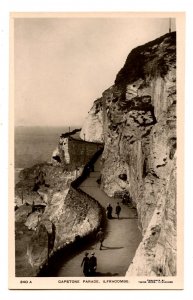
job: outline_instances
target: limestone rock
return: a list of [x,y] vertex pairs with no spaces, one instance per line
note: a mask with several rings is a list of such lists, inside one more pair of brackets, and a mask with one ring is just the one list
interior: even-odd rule
[[101,213],[100,208],[96,202],[87,195],[70,187],[70,191],[68,188],[64,194],[60,193],[55,194],[52,200],[39,220],[36,229],[31,239],[28,244],[27,254],[29,259],[30,264],[33,268],[37,269],[46,262],[51,251],[55,251],[65,246],[67,243],[75,241],[77,236],[82,237],[90,233],[98,227],[101,219]]
[[48,236],[47,231],[45,226],[40,224],[37,230],[32,237],[28,245],[27,251],[27,255],[29,260],[30,265],[36,269],[37,268],[38,270],[39,266],[46,260],[44,259],[48,257]]
[[[70,172],[64,171],[60,166],[46,165],[42,165],[41,168],[37,166],[25,171],[24,181],[19,182],[16,188],[17,195],[20,196],[20,188],[25,188],[25,195],[30,192],[34,185],[34,180],[40,170],[46,174],[45,178],[46,185],[42,184],[34,194],[37,197],[31,199],[32,205],[26,204],[20,206],[15,212],[16,218],[16,243],[17,253],[21,253],[25,258],[23,261],[18,255],[16,267],[16,274],[20,274],[20,276],[28,276],[32,274],[35,276],[38,272],[40,267],[46,263],[51,253],[65,246],[67,243],[75,241],[77,236],[82,237],[90,233],[97,228],[101,219],[101,213],[100,208],[96,202],[87,195],[70,187],[71,182],[77,178],[83,169],[74,170]],[[44,204],[44,210],[38,208]],[[25,247],[22,251],[22,240]],[[42,201],[39,203],[39,198]]]
[[80,136],[84,141],[84,139],[93,142],[103,142],[103,118],[102,103],[101,99],[99,99],[95,101],[94,104],[85,120],[80,134]]
[[60,165],[61,161],[60,155],[60,151],[59,151],[58,147],[53,151],[51,159],[51,163],[54,165]]
[[[175,204],[176,198],[176,180],[175,175],[176,157],[176,33],[172,32],[146,44],[133,49],[127,58],[125,64],[116,77],[114,85],[104,92],[101,99],[99,109],[95,112],[96,106],[95,101],[84,127],[85,139],[92,140],[92,127],[103,127],[104,147],[102,159],[103,166],[102,170],[101,187],[110,196],[121,194],[129,195],[130,199],[137,208],[139,219],[139,226],[143,234],[143,238],[127,274],[128,276],[143,275],[176,275],[176,208]],[[98,123],[99,115],[101,122]]]
[[35,230],[36,229],[38,224],[39,218],[42,215],[37,211],[36,211],[32,213],[27,217],[25,224],[26,228],[27,226],[28,228],[29,229]]
[[169,175],[168,175],[166,187],[163,187],[162,192],[158,196],[157,200],[157,204],[142,241],[138,248],[132,264],[131,264],[127,273],[127,277],[134,274],[140,276],[150,275],[159,276],[176,276],[176,191],[175,187],[176,181],[176,168],[175,163],[171,162],[170,165],[171,170]]
[[32,212],[32,207],[27,205],[23,205],[21,206],[16,210],[15,215],[15,222],[25,222],[28,217]]

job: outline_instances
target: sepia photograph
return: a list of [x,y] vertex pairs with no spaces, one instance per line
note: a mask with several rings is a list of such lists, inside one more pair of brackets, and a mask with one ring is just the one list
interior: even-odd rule
[[183,289],[183,113],[184,97],[183,90],[184,17],[182,13],[10,13],[10,158],[9,229],[9,289]]

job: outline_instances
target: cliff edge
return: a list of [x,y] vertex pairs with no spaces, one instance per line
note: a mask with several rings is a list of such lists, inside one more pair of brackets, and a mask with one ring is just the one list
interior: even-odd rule
[[103,166],[102,170],[101,185],[104,191],[110,196],[118,194],[126,197],[137,208],[139,219],[139,226],[143,235],[143,239],[127,272],[127,276],[143,275],[166,276],[176,276],[176,33],[172,32],[146,44],[133,49],[128,56],[124,65],[116,77],[114,85],[105,91],[100,99],[95,101],[82,129],[81,135],[88,141],[104,141],[104,150],[102,158]]

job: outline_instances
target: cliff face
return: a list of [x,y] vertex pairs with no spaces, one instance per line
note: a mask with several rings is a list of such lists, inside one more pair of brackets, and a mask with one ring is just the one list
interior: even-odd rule
[[[102,99],[97,99],[94,103],[94,104],[84,122],[82,129],[80,133],[80,137],[84,140],[84,139],[91,142],[103,142],[104,139],[103,134],[103,109],[102,105],[103,105]],[[92,124],[92,126],[89,125]]]
[[16,276],[36,276],[40,269],[48,260],[56,251],[75,241],[77,236],[81,238],[93,232],[99,225],[101,218],[101,211],[99,205],[92,198],[80,191],[78,191],[71,187],[71,182],[77,178],[81,174],[82,170],[64,171],[62,167],[48,164],[35,165],[31,168],[23,170],[20,175],[20,182],[17,183],[15,190],[16,211],[15,212],[15,229],[16,237],[15,241],[16,251]]
[[64,193],[58,193],[54,195],[51,200],[50,205],[48,205],[37,226],[37,228],[34,232],[28,244],[27,253],[28,259],[30,264],[36,274],[42,266],[47,263],[48,253],[50,258],[57,250],[64,248],[69,244],[73,242],[78,238],[84,237],[96,230],[99,225],[101,217],[101,211],[98,203],[85,194],[78,191],[70,187],[71,188]]
[[[82,130],[87,140],[93,140],[93,138],[104,139],[105,146],[103,154],[102,187],[107,194],[111,196],[117,193],[126,194],[137,208],[139,217],[139,225],[143,235],[143,239],[136,253],[133,263],[129,268],[127,275],[176,275],[176,269],[176,166],[176,160],[175,156],[176,146],[176,34],[173,32],[132,50],[123,67],[117,75],[114,85],[104,92],[101,99],[97,100],[100,104],[97,111],[95,102]],[[99,135],[97,128],[104,133]]]

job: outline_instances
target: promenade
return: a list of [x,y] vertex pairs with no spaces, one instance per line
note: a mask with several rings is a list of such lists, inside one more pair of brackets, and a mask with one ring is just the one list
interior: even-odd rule
[[132,262],[136,250],[142,238],[142,237],[137,225],[138,219],[137,221],[136,210],[120,203],[121,207],[120,219],[116,219],[115,210],[117,199],[108,197],[100,188],[96,181],[100,174],[101,165],[99,157],[94,166],[94,172],[91,172],[89,177],[78,187],[94,198],[106,209],[107,203],[111,203],[113,210],[113,219],[107,220],[105,231],[105,235],[104,246],[102,250],[99,250],[99,243],[97,242],[89,246],[84,250],[77,253],[61,265],[54,276],[65,277],[80,277],[84,275],[80,266],[86,250],[90,254],[94,251],[98,263],[96,276],[124,276],[129,266]]

